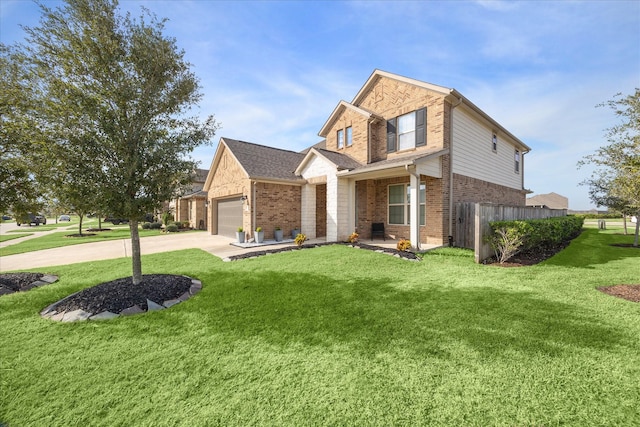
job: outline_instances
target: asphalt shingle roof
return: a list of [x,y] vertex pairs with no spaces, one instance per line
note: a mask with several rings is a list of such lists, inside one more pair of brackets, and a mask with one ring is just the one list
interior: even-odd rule
[[337,165],[338,169],[347,169],[351,170],[363,166],[363,165],[355,160],[349,156],[344,154],[332,151],[323,149],[317,149],[318,152]]
[[295,152],[227,138],[222,138],[233,154],[251,178],[269,178],[291,180],[302,180],[302,178],[295,175],[294,171],[305,156],[304,154]]

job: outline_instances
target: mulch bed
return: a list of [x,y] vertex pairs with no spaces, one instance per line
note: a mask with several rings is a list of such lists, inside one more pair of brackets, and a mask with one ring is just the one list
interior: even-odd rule
[[46,275],[42,273],[25,273],[8,273],[0,274],[0,294],[5,294],[24,291],[31,289],[31,285]]
[[419,261],[420,259],[415,253],[408,251],[399,251],[395,249],[369,245],[360,242],[356,243],[325,242],[327,243],[304,244],[299,247],[295,246],[292,246],[275,249],[255,251],[229,257],[228,259],[232,261],[258,257],[263,255],[307,249],[329,245],[342,245],[351,246],[363,249],[382,252],[402,258],[412,260]]
[[633,285],[623,284],[618,285],[596,288],[600,291],[609,295],[616,297],[622,298],[629,301],[636,302],[640,302],[640,284]]
[[179,298],[184,293],[189,291],[192,284],[192,279],[185,276],[161,274],[143,275],[141,283],[133,285],[131,277],[118,279],[100,284],[83,290],[66,298],[56,305],[56,310],[60,312],[65,311],[69,312],[80,309],[92,313],[100,313],[106,311],[117,314],[130,307],[136,305],[145,311],[148,309],[147,299],[160,304],[165,301]]

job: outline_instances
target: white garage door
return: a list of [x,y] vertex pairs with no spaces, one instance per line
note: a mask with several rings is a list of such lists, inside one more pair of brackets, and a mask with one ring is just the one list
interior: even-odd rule
[[218,234],[223,236],[234,237],[238,227],[242,226],[242,200],[238,197],[233,199],[227,199],[218,201],[217,215],[218,225]]

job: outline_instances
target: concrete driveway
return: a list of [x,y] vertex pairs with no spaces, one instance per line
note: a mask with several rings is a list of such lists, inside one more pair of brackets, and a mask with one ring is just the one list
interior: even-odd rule
[[[93,243],[88,243],[0,257],[0,271],[5,272],[9,271],[72,264],[82,262],[127,257],[131,257],[131,244],[130,239],[122,239]],[[192,248],[198,248],[209,252],[218,257],[223,258],[256,250],[256,248],[249,249],[232,246],[233,239],[223,236],[211,235],[206,232],[192,232],[190,233],[174,233],[165,235],[141,238],[141,251],[143,255]],[[23,240],[62,230],[62,229],[40,232],[34,227],[21,227],[26,232],[34,232],[33,236],[3,242],[2,247],[17,243]],[[17,229],[17,224],[3,223],[0,226],[0,234]],[[280,246],[288,246],[291,244],[274,246],[273,248]]]

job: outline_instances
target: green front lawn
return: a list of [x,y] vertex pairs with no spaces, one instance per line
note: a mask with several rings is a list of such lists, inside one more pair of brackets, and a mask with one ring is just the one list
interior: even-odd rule
[[15,234],[10,234],[0,235],[0,242],[2,242],[15,239],[32,235],[33,233],[13,233]]
[[94,425],[194,426],[209,425],[363,425],[510,426],[557,425],[590,426],[640,424],[640,305],[600,293],[595,287],[623,283],[639,283],[640,249],[608,246],[613,242],[631,242],[631,236],[610,235],[590,228],[557,257],[535,267],[507,268],[474,264],[471,251],[445,249],[428,253],[422,262],[411,262],[372,252],[337,245],[225,263],[200,249],[143,256],[143,272],[185,274],[203,281],[203,290],[195,297],[168,310],[109,321],[62,324],[40,318],[38,312],[47,305],[80,289],[130,274],[130,258],[36,270],[59,275],[59,282],[27,292],[0,297],[0,424],[40,426]]
[[[92,233],[90,232],[85,232],[87,235],[83,237],[68,237],[72,234],[77,234],[77,229],[70,229],[64,232],[59,232],[48,234],[9,246],[0,249],[0,256],[4,256],[34,251],[93,242],[130,238],[130,232],[128,227],[113,228],[109,227],[112,231],[104,231]],[[146,230],[140,229],[139,232],[140,237],[153,236],[162,234],[160,230]]]

